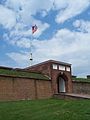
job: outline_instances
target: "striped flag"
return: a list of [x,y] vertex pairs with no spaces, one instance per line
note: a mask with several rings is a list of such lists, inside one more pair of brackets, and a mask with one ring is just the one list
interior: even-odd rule
[[37,30],[38,29],[36,25],[35,25],[33,26],[32,27],[32,34],[34,34]]

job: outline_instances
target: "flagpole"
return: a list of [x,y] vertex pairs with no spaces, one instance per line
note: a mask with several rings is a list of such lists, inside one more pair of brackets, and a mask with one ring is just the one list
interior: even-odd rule
[[32,44],[33,34],[31,34],[30,47],[30,66],[32,66],[32,60],[33,62],[32,53]]
[[32,31],[30,44],[30,66],[32,66],[32,60],[33,62],[32,53],[32,45],[33,35],[37,30],[37,26],[35,25],[33,26],[32,27]]

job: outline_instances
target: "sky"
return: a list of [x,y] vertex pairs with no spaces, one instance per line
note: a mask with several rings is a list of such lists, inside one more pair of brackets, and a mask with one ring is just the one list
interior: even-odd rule
[[[15,67],[26,68],[24,67],[30,66],[30,43],[32,47],[33,61],[32,65],[51,59],[49,60],[54,60],[61,61],[72,64],[72,71],[73,75],[81,76],[84,77],[89,74],[90,74],[90,0],[47,0],[0,0],[0,66]],[[38,28],[36,32],[32,35],[32,26],[34,25],[36,24]]]

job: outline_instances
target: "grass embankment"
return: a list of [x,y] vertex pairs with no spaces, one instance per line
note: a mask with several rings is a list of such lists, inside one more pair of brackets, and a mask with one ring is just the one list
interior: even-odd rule
[[66,101],[66,100],[49,99],[47,100],[40,100],[26,101],[10,102],[0,102],[0,120],[90,120],[90,101],[88,100],[82,100],[76,101],[77,100],[72,101],[70,100]]
[[75,81],[80,82],[89,82],[90,84],[90,78],[86,79],[88,78],[71,78]]
[[14,76],[19,77],[23,77],[32,78],[45,80],[49,80],[49,78],[40,73],[30,72],[22,71],[18,70],[20,71],[12,69],[4,69],[0,68],[0,75]]

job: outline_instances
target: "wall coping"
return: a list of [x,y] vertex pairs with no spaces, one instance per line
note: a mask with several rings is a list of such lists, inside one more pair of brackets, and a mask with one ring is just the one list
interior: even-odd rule
[[80,81],[72,80],[72,82],[81,83],[89,83],[90,85],[90,81]]
[[51,79],[42,79],[30,77],[18,76],[12,75],[8,75],[0,74],[0,77],[4,77],[15,78],[20,78],[31,79],[40,80],[47,81],[51,81]]
[[48,64],[49,63],[54,64],[58,64],[67,66],[71,66],[71,64],[59,61],[53,60],[49,60],[42,62],[28,67],[24,68],[24,70],[28,70],[28,69],[36,67],[42,65]]

